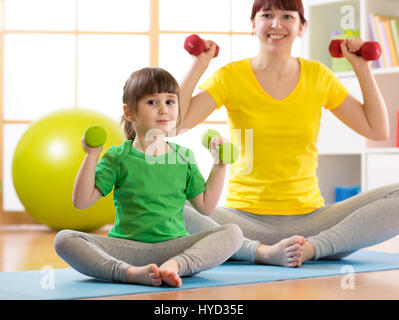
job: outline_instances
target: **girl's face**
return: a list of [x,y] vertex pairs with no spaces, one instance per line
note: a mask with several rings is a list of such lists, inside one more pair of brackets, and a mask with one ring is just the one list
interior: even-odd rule
[[302,34],[303,28],[298,12],[294,11],[282,10],[272,8],[268,10],[263,9],[257,12],[255,18],[252,22],[252,29],[254,34],[256,34],[260,42],[261,46],[266,46],[270,50],[277,52],[288,50],[290,51],[293,43],[297,36],[301,36]]
[[[178,98],[176,94],[172,93],[158,93],[145,96],[138,102],[136,117],[131,116],[129,120],[133,121],[135,129],[138,134],[146,134],[148,130],[157,129],[166,134],[175,126],[178,115]],[[156,135],[157,131],[154,131],[154,135]]]

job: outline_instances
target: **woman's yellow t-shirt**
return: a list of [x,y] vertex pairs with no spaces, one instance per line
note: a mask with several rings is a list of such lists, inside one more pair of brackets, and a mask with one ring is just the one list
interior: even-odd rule
[[318,154],[316,145],[320,126],[321,108],[333,109],[341,105],[349,92],[331,70],[319,62],[299,58],[301,68],[299,80],[294,90],[283,100],[277,100],[266,93],[257,80],[251,66],[251,59],[247,58],[224,66],[216,72],[200,86],[212,96],[219,108],[224,105],[227,110],[231,141],[240,146],[241,152],[239,160],[231,165],[231,173],[225,207],[238,209],[257,214],[284,215],[306,214],[324,206],[324,200],[321,195],[316,174]]

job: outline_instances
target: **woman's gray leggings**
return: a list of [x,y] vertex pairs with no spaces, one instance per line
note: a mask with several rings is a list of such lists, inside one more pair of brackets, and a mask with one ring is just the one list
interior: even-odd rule
[[242,246],[232,257],[234,259],[254,262],[256,250],[259,243],[270,245],[274,244],[285,238],[295,235],[303,235],[315,248],[315,259],[340,259],[358,250],[387,240],[399,234],[399,183],[383,187],[359,194],[346,200],[322,207],[308,214],[284,216],[280,215],[259,215],[235,209],[219,207],[208,217],[200,215],[187,203],[183,212],[186,223],[186,229],[192,234],[227,223],[234,223],[240,227],[245,237]]
[[196,234],[156,243],[146,243],[125,239],[102,236],[71,230],[63,230],[57,233],[54,244],[57,254],[72,267],[83,274],[93,277],[118,282],[125,282],[126,269],[131,266],[143,266],[153,263],[160,265],[171,258],[177,259],[180,267],[179,276],[188,276],[216,266],[224,262],[242,246],[243,237],[240,228],[233,224],[225,224]]

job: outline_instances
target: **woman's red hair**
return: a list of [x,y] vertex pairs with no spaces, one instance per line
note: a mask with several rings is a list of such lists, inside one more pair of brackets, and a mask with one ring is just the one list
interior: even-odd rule
[[304,9],[303,5],[302,0],[255,0],[253,6],[252,10],[251,19],[253,21],[257,12],[263,9],[268,10],[272,8],[282,10],[297,11],[300,17],[301,23],[303,25],[305,25],[307,21],[306,20],[304,16]]

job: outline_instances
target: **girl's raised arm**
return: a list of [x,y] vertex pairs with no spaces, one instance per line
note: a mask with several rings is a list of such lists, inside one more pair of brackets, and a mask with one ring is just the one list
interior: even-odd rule
[[95,203],[102,195],[101,191],[94,184],[95,180],[95,176],[96,168],[99,157],[102,147],[92,148],[88,147],[85,143],[82,137],[82,144],[87,154],[86,155],[77,174],[74,184],[73,188],[72,201],[75,208],[80,209],[85,209],[89,207]]

